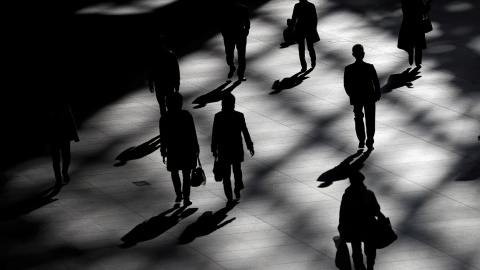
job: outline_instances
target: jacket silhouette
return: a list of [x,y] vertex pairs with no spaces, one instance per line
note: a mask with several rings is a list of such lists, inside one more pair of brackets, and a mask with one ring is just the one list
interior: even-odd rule
[[378,77],[375,69],[373,65],[362,61],[357,61],[354,63],[349,65],[345,68],[344,75],[344,87],[347,94],[350,98],[350,105],[373,103],[379,100],[381,96],[380,86]]

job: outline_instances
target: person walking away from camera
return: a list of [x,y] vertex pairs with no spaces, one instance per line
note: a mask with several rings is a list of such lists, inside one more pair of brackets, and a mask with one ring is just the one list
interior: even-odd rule
[[311,3],[306,0],[300,0],[299,3],[295,4],[292,16],[292,20],[294,25],[294,32],[295,40],[298,44],[299,55],[302,71],[306,71],[307,66],[305,58],[305,40],[310,57],[311,62],[311,66],[313,69],[316,65],[316,55],[314,47],[314,43],[320,40],[317,30],[317,26],[318,20],[315,5]]
[[[353,110],[355,118],[355,128],[358,140],[359,140],[359,148],[365,148],[365,136],[366,138],[366,146],[370,149],[367,151],[372,151],[374,142],[376,103],[380,98],[381,96],[379,80],[375,69],[373,65],[365,62],[363,60],[365,54],[363,46],[359,44],[353,46],[352,53],[356,60],[353,64],[348,65],[345,69],[344,74],[344,87],[346,92],[350,99],[350,104],[353,105]],[[363,119],[365,115],[366,126]],[[365,126],[366,128],[366,137],[365,134]]]
[[148,76],[148,85],[151,93],[155,92],[160,109],[160,114],[162,115],[167,111],[166,102],[166,97],[171,93],[179,91],[180,81],[180,73],[179,66],[176,55],[166,47],[166,38],[164,35],[160,35],[156,44],[158,44],[158,50],[156,46],[152,51],[149,59]]
[[249,35],[250,26],[250,22],[248,14],[248,10],[246,6],[239,4],[237,0],[224,0],[224,2],[220,16],[220,27],[224,42],[226,57],[226,61],[229,66],[229,72],[227,76],[229,79],[232,78],[236,68],[234,62],[234,54],[235,48],[237,49],[238,59],[238,70],[237,72],[238,80],[245,81],[246,57],[247,36]]
[[[351,242],[352,250],[352,256],[355,268],[358,270],[373,270],[376,257],[376,248],[374,242],[374,235],[377,221],[376,217],[381,216],[380,207],[374,193],[366,188],[363,182],[366,177],[358,171],[354,171],[349,175],[351,185],[346,189],[341,201],[339,223],[338,229],[341,237],[347,242]],[[363,241],[365,254],[367,259],[367,268],[365,268],[361,245]]]
[[[182,201],[185,206],[191,205],[190,194],[190,177],[191,171],[195,168],[198,156],[200,151],[193,118],[188,111],[182,110],[183,98],[180,93],[174,92],[167,97],[167,102],[168,110],[160,119],[160,135],[161,145],[160,149],[163,161],[167,166],[167,170],[171,172],[172,181],[176,195],[175,203],[178,203]],[[179,171],[182,170],[183,180],[183,186],[180,180]]]
[[232,187],[230,178],[232,168],[235,182],[234,191],[237,200],[240,199],[240,192],[244,187],[242,177],[241,164],[244,160],[244,152],[242,138],[242,133],[247,147],[252,157],[254,154],[254,146],[247,128],[244,116],[242,113],[234,110],[235,106],[235,97],[230,93],[226,93],[222,98],[222,111],[215,114],[212,135],[211,150],[215,158],[217,158],[221,165],[224,190],[227,200],[227,205],[233,205]]

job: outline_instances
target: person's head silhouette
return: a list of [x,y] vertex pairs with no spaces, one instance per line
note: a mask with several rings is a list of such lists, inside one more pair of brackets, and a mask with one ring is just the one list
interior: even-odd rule
[[352,47],[352,54],[356,59],[357,60],[362,60],[364,58],[364,54],[365,55],[363,46],[361,44],[357,44]]
[[365,176],[359,171],[355,170],[349,173],[349,177],[351,185],[351,187],[358,189],[359,189],[366,186],[363,183],[364,179],[365,181]]
[[222,111],[233,111],[235,107],[235,98],[233,94],[229,93],[224,93],[222,97]]
[[166,103],[167,103],[167,107],[169,111],[178,111],[182,109],[183,101],[183,97],[179,92],[175,92],[168,95]]

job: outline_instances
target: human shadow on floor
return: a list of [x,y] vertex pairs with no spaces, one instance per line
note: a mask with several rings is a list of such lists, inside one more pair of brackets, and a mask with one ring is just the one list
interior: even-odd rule
[[54,186],[49,188],[34,196],[26,200],[17,203],[6,209],[1,211],[0,220],[10,220],[20,216],[34,211],[48,204],[58,200],[53,198],[56,195],[60,192],[62,186]]
[[311,68],[305,72],[299,72],[290,77],[285,78],[281,80],[276,80],[273,84],[271,88],[275,90],[269,93],[270,94],[277,94],[286,89],[290,89],[297,86],[301,84],[304,80],[310,78],[305,75],[307,75],[314,70]]
[[477,161],[472,165],[464,172],[454,180],[458,181],[465,181],[480,180],[480,161]]
[[[348,157],[338,165],[324,173],[320,175],[317,179],[318,182],[324,182],[317,187],[324,188],[330,186],[333,182],[347,179],[350,174],[355,171],[359,171],[363,167],[364,163],[369,156],[371,152],[363,152],[363,150],[358,150],[356,153]],[[351,163],[356,157],[360,157],[352,163]]]
[[[135,245],[140,242],[148,241],[157,237],[178,224],[180,220],[184,219],[193,214],[199,209],[197,208],[188,208],[184,206],[180,208],[177,203],[174,207],[138,225],[125,235],[121,239],[124,243],[119,246],[125,248],[131,247]],[[170,216],[166,216],[172,212],[173,212]]]
[[113,165],[117,167],[125,165],[129,160],[139,159],[150,154],[156,150],[160,147],[160,135],[159,135],[142,144],[138,146],[128,148],[118,155],[115,159],[120,161],[117,163]]
[[414,69],[408,68],[406,70],[399,74],[394,74],[390,75],[385,85],[381,87],[381,92],[384,93],[388,93],[397,88],[399,88],[405,86],[409,88],[412,88],[413,84],[411,83],[416,80],[422,76],[419,76],[420,72],[419,71],[420,67],[415,67]]
[[235,217],[225,221],[228,215],[226,214],[235,206],[228,206],[221,209],[214,213],[212,211],[208,211],[202,214],[197,220],[197,221],[188,226],[180,236],[178,240],[178,244],[187,244],[192,242],[198,237],[208,235],[217,230],[232,222],[236,219]]
[[198,97],[191,103],[194,104],[199,104],[194,107],[195,109],[205,107],[207,103],[212,103],[216,102],[221,101],[222,97],[222,94],[225,93],[232,92],[237,86],[241,84],[242,81],[240,80],[235,81],[232,85],[227,88],[224,88],[231,83],[231,79],[225,82],[225,83],[213,90],[208,93]]

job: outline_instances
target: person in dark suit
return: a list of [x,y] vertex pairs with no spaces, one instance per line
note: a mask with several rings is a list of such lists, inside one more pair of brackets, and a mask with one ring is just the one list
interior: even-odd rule
[[166,98],[169,94],[179,90],[180,80],[180,74],[179,65],[175,54],[166,48],[166,37],[163,35],[159,35],[157,43],[159,48],[154,48],[151,53],[151,58],[149,59],[148,76],[148,85],[151,93],[155,92],[160,108],[161,116],[166,112]]
[[224,190],[225,194],[228,200],[227,205],[233,205],[232,189],[230,177],[232,168],[234,176],[235,184],[234,192],[237,200],[240,199],[240,192],[244,187],[242,179],[241,162],[244,162],[244,152],[242,140],[242,132],[247,146],[252,157],[254,154],[254,146],[247,128],[244,116],[242,113],[234,110],[235,104],[235,97],[230,93],[226,93],[222,98],[222,111],[215,114],[212,135],[211,150],[215,159],[216,157],[221,165]]
[[317,26],[318,20],[315,5],[311,3],[306,0],[300,0],[299,3],[295,4],[292,16],[292,20],[294,24],[294,33],[295,39],[298,44],[299,55],[302,69],[302,71],[306,71],[307,66],[305,58],[305,39],[307,43],[307,48],[309,52],[311,63],[313,69],[316,65],[316,55],[314,47],[314,43],[320,40],[317,30]]
[[344,87],[346,92],[350,98],[350,103],[354,106],[353,110],[355,117],[355,126],[356,132],[359,142],[359,148],[365,148],[365,128],[363,118],[364,117],[363,110],[365,111],[366,125],[366,145],[371,152],[373,148],[375,129],[375,112],[376,108],[375,103],[380,99],[381,95],[379,82],[376,71],[373,65],[363,61],[364,55],[364,50],[362,45],[358,44],[352,47],[353,54],[356,60],[353,64],[348,65],[345,69],[344,76]]
[[62,101],[54,101],[50,106],[48,116],[46,129],[47,133],[47,139],[49,146],[53,165],[54,173],[56,180],[56,189],[60,188],[62,183],[62,178],[67,184],[70,180],[68,171],[71,160],[71,155],[70,142],[73,141],[78,142],[79,140],[74,119],[70,108],[68,104]]
[[234,62],[234,54],[235,46],[237,49],[239,67],[237,73],[239,80],[243,81],[247,80],[244,75],[246,67],[246,52],[247,36],[249,35],[250,23],[247,7],[238,3],[236,0],[225,0],[219,20],[225,48],[226,57],[226,61],[230,68],[228,75],[229,80],[232,77],[236,69]]
[[[186,110],[182,110],[183,98],[180,93],[174,92],[167,97],[167,102],[168,110],[160,119],[160,131],[161,147],[160,149],[164,164],[166,158],[167,170],[170,171],[176,195],[175,202],[180,203],[183,197],[183,204],[186,206],[193,204],[190,200],[190,177],[191,171],[195,168],[198,156],[200,151],[193,119],[190,113]],[[180,181],[179,170],[182,170],[183,178],[183,189]]]
[[412,66],[415,53],[415,62],[416,66],[420,67],[422,62],[422,50],[426,48],[426,44],[425,33],[423,27],[423,16],[427,13],[430,8],[429,1],[426,5],[422,0],[401,0],[402,6],[403,18],[399,34],[397,47],[406,51],[408,55],[409,64]]
[[[376,217],[383,215],[380,211],[380,207],[374,193],[366,188],[363,182],[366,177],[358,171],[352,171],[349,176],[351,185],[346,189],[341,201],[339,223],[338,229],[341,237],[347,242],[351,242],[352,248],[352,256],[355,269],[362,269],[373,270],[376,257],[376,248],[374,242],[374,237],[377,221]],[[367,259],[367,269],[364,264],[361,243],[364,242],[364,248]]]

